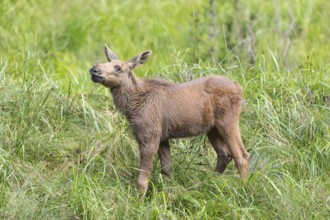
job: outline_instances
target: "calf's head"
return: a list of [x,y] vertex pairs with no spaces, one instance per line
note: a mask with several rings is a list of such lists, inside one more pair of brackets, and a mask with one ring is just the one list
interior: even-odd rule
[[147,61],[150,56],[152,52],[149,50],[144,52],[133,58],[128,61],[123,61],[119,60],[116,54],[110,49],[105,45],[105,52],[108,62],[106,63],[99,63],[93,66],[89,71],[91,75],[91,79],[96,83],[100,83],[106,87],[112,88],[117,87],[124,86],[134,82],[134,78],[132,74],[133,69],[142,65]]

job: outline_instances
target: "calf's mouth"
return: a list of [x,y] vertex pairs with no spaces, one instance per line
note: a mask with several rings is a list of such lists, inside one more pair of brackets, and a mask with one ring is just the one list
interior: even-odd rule
[[97,82],[102,82],[104,78],[104,77],[98,75],[92,74],[91,73],[91,77],[92,81],[96,83]]

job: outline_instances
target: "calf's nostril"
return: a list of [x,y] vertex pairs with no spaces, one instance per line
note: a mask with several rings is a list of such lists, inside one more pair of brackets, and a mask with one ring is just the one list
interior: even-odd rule
[[99,72],[100,71],[96,68],[94,67],[90,69],[90,73],[93,74],[98,74]]

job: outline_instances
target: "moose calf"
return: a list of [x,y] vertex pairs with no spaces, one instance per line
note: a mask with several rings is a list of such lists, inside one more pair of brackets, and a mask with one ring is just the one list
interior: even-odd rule
[[206,134],[217,154],[216,172],[223,173],[228,163],[233,159],[242,178],[247,180],[249,173],[249,155],[242,142],[239,127],[239,117],[243,102],[243,92],[241,86],[234,81],[222,76],[209,76],[181,84],[177,84],[161,79],[148,79],[142,80],[133,75],[133,69],[144,64],[151,55],[151,51],[146,51],[127,61],[120,61],[114,52],[105,45],[105,53],[109,62],[95,65],[90,69],[91,79],[95,82],[100,83],[110,89],[116,107],[127,117],[134,135],[139,145],[140,155],[140,171],[137,183],[138,188],[143,192],[147,191],[149,178],[152,170],[153,157],[158,151],[162,171],[165,175],[172,176],[172,161],[170,153],[169,138],[189,137]]

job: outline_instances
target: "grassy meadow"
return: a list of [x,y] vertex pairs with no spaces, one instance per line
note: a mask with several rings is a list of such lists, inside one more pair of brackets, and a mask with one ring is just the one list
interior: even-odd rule
[[[125,0],[44,1],[40,0],[0,0],[0,219],[253,219],[330,219],[330,213],[330,16],[330,0],[275,0],[271,1],[249,0],[226,1],[222,0],[135,1]],[[213,74],[223,75],[236,80],[244,87],[246,103],[241,116],[241,131],[244,143],[251,156],[251,175],[247,183],[241,180],[232,161],[222,176],[214,175],[216,156],[206,137],[171,140],[175,177],[171,180],[161,175],[159,161],[154,159],[154,171],[151,178],[152,192],[146,197],[141,196],[135,185],[139,167],[139,151],[126,120],[115,108],[110,93],[106,88],[91,81],[88,70],[94,63],[106,61],[102,47],[106,42],[124,61],[150,48],[154,53],[144,66],[135,71],[138,77],[160,76],[177,83]]]

